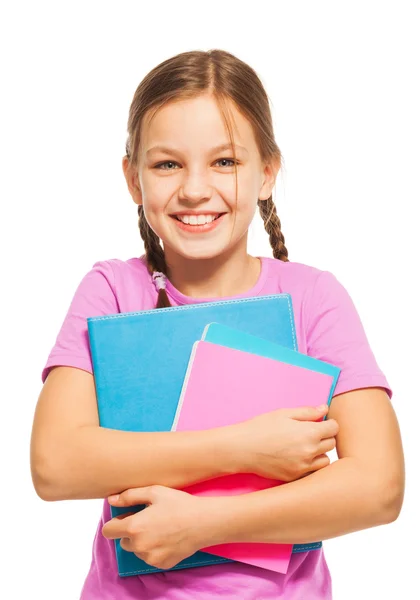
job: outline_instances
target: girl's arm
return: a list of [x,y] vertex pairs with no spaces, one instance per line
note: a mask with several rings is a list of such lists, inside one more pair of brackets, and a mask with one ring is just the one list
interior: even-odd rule
[[330,416],[339,423],[340,429],[337,439],[337,453],[340,460],[302,479],[274,488],[234,497],[205,499],[214,503],[214,510],[206,510],[206,516],[201,523],[201,548],[227,542],[309,543],[327,539],[394,521],[399,515],[403,502],[405,482],[404,457],[398,422],[385,390],[372,388],[351,391],[335,397],[330,408]]
[[99,427],[94,380],[93,375],[83,370],[70,367],[55,367],[50,373],[41,392],[35,413],[31,442],[31,468],[33,481],[37,494],[43,499],[49,501],[72,499],[103,498],[129,488],[158,484],[179,489],[202,480],[236,472],[239,468],[228,428],[220,428],[197,432],[158,432],[148,433],[126,432]]

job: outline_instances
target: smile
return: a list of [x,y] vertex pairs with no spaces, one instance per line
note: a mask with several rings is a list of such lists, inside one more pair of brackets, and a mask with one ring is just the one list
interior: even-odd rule
[[202,225],[210,223],[219,217],[221,215],[207,215],[201,214],[199,215],[176,215],[175,217],[180,221],[186,224],[191,225]]
[[223,218],[226,213],[221,213],[217,214],[204,214],[196,215],[188,214],[171,215],[171,217],[179,228],[187,232],[200,233],[210,231],[216,228],[223,220]]

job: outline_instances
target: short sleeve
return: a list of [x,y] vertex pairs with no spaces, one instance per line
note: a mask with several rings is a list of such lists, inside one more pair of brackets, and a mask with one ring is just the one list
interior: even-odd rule
[[316,280],[311,294],[308,300],[306,329],[307,351],[309,355],[337,366],[341,369],[334,395],[360,388],[373,387],[383,387],[391,399],[393,393],[384,374],[378,365],[369,343],[362,323],[353,301],[345,288],[330,271],[321,271]]
[[53,347],[41,374],[43,384],[52,366],[70,366],[79,368],[93,373],[87,326],[87,317],[115,314],[119,312],[118,304],[115,293],[115,281],[112,267],[110,261],[101,261],[95,263],[92,268],[81,280],[76,290]]

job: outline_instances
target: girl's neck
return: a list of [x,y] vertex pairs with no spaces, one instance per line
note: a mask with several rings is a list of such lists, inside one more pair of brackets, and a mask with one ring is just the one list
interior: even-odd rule
[[253,287],[258,280],[261,270],[261,261],[257,258],[243,252],[227,256],[223,255],[210,259],[201,259],[193,260],[180,257],[167,257],[168,273],[169,280],[178,291],[187,296],[195,298],[208,298],[227,297],[244,293]]

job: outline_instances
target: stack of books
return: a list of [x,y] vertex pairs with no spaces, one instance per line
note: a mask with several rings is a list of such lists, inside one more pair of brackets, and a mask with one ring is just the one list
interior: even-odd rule
[[[231,425],[277,409],[330,404],[340,371],[336,366],[298,352],[291,297],[288,293],[275,295],[197,304],[88,318],[88,331],[93,367],[100,425],[107,428],[139,432],[200,430]],[[190,568],[238,561],[286,574],[291,554],[321,548],[322,542],[308,544],[230,543],[202,549],[168,570]],[[285,484],[279,480],[267,479],[251,473],[244,473],[210,479],[190,486],[183,490],[198,495],[233,495],[246,493]],[[120,540],[115,540],[117,570],[121,577],[164,571],[149,565],[132,553],[121,549]],[[112,517],[146,509],[145,504],[123,508],[111,507]]]

